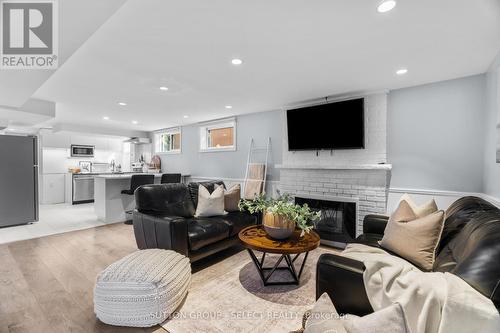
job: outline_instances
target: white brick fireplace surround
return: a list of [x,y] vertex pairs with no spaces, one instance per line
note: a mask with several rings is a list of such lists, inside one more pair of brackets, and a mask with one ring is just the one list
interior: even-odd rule
[[[284,134],[283,141],[283,158],[282,165],[276,165],[280,170],[280,182],[278,188],[283,192],[294,195],[299,194],[305,198],[308,194],[316,196],[338,197],[340,202],[342,197],[360,202],[357,206],[357,214],[358,218],[356,232],[357,236],[362,233],[362,221],[368,213],[386,213],[390,182],[391,165],[382,163],[387,163],[387,132],[386,128],[387,118],[387,96],[386,92],[352,96],[348,98],[364,97],[365,141],[365,148],[361,149],[309,151],[288,151],[288,138]],[[342,124],[332,124],[332,132],[338,126]],[[283,133],[287,133],[285,121]],[[349,97],[339,97],[338,101]]]
[[288,193],[295,196],[317,198],[323,196],[327,201],[335,196],[336,201],[357,201],[357,213],[358,219],[356,227],[356,237],[363,232],[363,219],[367,214],[378,213],[385,213],[387,208],[387,202],[389,191],[390,175],[391,165],[387,164],[380,165],[338,166],[324,167],[326,166],[302,166],[296,165],[292,166],[282,165],[275,166],[280,169],[280,179],[279,190],[283,193]]

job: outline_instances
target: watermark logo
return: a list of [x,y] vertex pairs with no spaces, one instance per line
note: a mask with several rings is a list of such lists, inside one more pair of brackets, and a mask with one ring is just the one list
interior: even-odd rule
[[58,17],[57,4],[56,0],[34,0],[30,1],[14,0],[0,0],[0,17],[1,21],[0,30],[0,69],[55,69],[58,65]]

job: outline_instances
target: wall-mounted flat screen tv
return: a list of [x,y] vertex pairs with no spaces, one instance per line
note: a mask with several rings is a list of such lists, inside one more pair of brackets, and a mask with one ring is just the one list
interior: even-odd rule
[[365,145],[364,142],[364,98],[349,100],[300,108],[296,109],[287,110],[287,119],[288,147],[290,151],[299,150],[319,150],[323,149],[327,150],[342,149],[363,149]]

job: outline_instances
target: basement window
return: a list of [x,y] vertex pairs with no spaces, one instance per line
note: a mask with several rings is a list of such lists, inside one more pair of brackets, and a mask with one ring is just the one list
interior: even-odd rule
[[181,128],[172,128],[170,129],[163,130],[155,133],[155,153],[181,153]]
[[206,123],[200,125],[200,152],[223,151],[236,151],[236,118],[231,118],[212,122]]

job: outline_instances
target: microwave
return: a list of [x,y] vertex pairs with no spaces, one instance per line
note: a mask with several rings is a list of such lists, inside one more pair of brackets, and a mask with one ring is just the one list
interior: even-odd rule
[[83,145],[71,145],[71,157],[94,157],[94,154],[95,146]]

